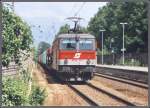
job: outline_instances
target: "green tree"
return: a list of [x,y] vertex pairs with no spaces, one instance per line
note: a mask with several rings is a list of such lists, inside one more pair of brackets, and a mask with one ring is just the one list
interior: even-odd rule
[[26,82],[25,84],[24,81],[22,79],[14,78],[5,78],[7,77],[3,78],[2,89],[2,105],[5,106],[12,106],[21,105],[25,105],[27,102],[27,97],[26,95],[28,87]]
[[32,105],[42,105],[46,96],[46,94],[45,89],[41,89],[40,87],[36,86],[35,86],[32,91],[31,95],[30,96],[30,100],[29,98],[30,101],[28,102]]
[[38,46],[38,55],[42,54],[44,51],[50,47],[50,44],[49,44],[45,42],[40,42]]
[[88,33],[88,29],[85,27],[78,26],[79,30],[78,33]]
[[101,35],[99,31],[100,29],[104,29],[107,31],[105,32],[104,33],[104,42],[107,49],[109,49],[110,43],[111,38],[114,38],[115,42],[114,41],[114,45],[117,49],[117,52],[121,52],[120,50],[122,47],[122,25],[120,25],[120,22],[126,22],[129,24],[125,25],[125,46],[127,50],[127,52],[147,52],[148,50],[148,28],[147,9],[147,4],[148,3],[140,1],[142,2],[113,2],[107,3],[107,5],[102,8],[99,8],[99,10],[96,15],[92,18],[91,19],[88,26],[88,30],[94,35],[95,35],[98,40],[101,40]]
[[60,27],[58,34],[67,33],[68,33],[68,31],[70,28],[71,27],[67,24],[65,24],[65,25]]
[[[64,24],[66,25],[61,26],[59,30],[59,31],[56,36],[60,34],[67,33],[68,33],[69,29],[70,31],[70,26],[68,24]],[[78,33],[88,33],[88,32],[87,28],[79,26],[78,24],[77,27],[79,30],[79,31],[76,32]]]
[[10,11],[11,10],[3,6],[2,11],[2,24],[3,28],[2,33],[3,42],[2,49],[2,65],[4,66],[8,66],[10,61],[12,57],[14,58],[16,63],[19,63],[21,54],[21,51],[27,52],[27,54],[30,50],[30,47],[32,43],[32,34],[30,28],[21,18]]

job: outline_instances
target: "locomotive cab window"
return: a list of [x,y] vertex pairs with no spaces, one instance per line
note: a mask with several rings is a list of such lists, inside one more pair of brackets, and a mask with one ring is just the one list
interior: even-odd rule
[[94,50],[94,40],[90,39],[80,39],[79,44],[79,49],[82,50]]
[[76,50],[76,43],[75,39],[62,39],[60,43],[60,49],[67,50]]

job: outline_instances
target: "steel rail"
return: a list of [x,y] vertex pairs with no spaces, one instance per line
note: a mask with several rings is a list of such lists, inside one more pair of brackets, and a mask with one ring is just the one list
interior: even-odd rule
[[[121,76],[112,75],[107,73],[95,72],[96,73],[105,75],[115,77],[123,79],[132,81],[140,83],[147,84],[147,82],[143,81],[136,80],[134,79],[128,78]],[[113,74],[113,73],[112,72],[112,74]]]
[[[92,106],[100,106],[100,104],[94,101],[91,98],[87,96],[80,91],[78,89],[68,82],[66,81],[65,84],[80,96],[81,98],[83,98],[87,103],[89,103],[90,105],[92,105]],[[54,76],[52,79],[58,82],[64,84],[64,81],[59,77],[55,74],[56,72],[53,73],[51,72],[52,75]],[[41,66],[44,67],[46,70],[48,72],[50,69],[47,67],[46,66]],[[54,77],[55,77],[55,78]]]
[[109,75],[104,74],[104,75],[100,73],[96,73],[93,75],[100,77],[102,77],[108,79],[113,80],[124,83],[128,84],[139,87],[146,89],[148,89],[148,86],[149,85],[145,84],[139,82],[133,81],[129,79],[124,79],[116,77],[112,75],[113,76]]
[[[68,87],[69,87],[75,92],[88,103],[93,106],[102,106],[102,104],[99,104],[101,103],[97,101],[92,99],[92,98],[88,96],[78,89],[76,88],[78,87],[76,87],[70,83],[69,82],[65,82],[65,85],[66,83]],[[137,106],[135,104],[130,102],[126,100],[111,93],[103,89],[101,89],[87,82],[85,84],[90,87],[98,91],[105,93],[107,95],[111,96],[113,98],[118,100],[119,101],[131,106]],[[58,80],[56,81],[62,82],[60,78],[55,78]],[[47,71],[50,70],[46,67],[45,67]],[[56,75],[55,77],[57,77]]]
[[88,82],[86,84],[90,87],[96,90],[104,93],[119,101],[131,106],[137,106],[133,103],[132,103],[129,101],[120,97],[113,94],[107,91],[95,86],[92,84]]
[[72,85],[68,83],[67,84],[67,85],[81,97],[88,103],[93,106],[102,106],[100,104],[92,99],[88,96],[83,93],[75,87]]

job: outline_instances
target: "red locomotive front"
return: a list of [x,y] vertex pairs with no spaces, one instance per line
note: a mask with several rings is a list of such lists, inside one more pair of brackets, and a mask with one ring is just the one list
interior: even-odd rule
[[55,40],[53,44],[52,50],[53,56],[52,56],[53,61],[52,65],[54,69],[56,69],[61,77],[66,80],[81,80],[85,81],[92,78],[93,74],[93,73],[95,70],[95,66],[97,61],[96,58],[95,37],[89,34],[61,34],[63,35],[59,35]]

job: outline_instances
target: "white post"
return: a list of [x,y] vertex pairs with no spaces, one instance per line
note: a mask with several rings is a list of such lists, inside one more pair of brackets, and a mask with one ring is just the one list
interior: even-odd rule
[[124,24],[122,25],[123,27],[123,66],[124,64]]
[[102,32],[102,65],[103,63],[103,30]]
[[123,47],[122,51],[123,55],[123,61],[122,62],[124,66],[124,50],[125,52],[124,43],[124,25],[128,23],[119,23],[122,25],[123,29]]

